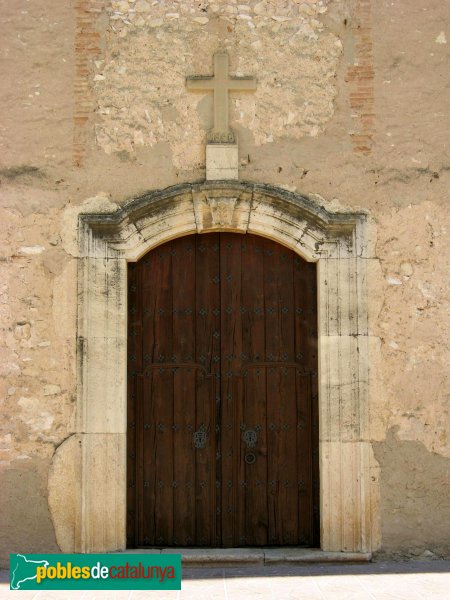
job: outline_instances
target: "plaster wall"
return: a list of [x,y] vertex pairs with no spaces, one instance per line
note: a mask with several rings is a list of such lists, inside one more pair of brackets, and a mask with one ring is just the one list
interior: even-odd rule
[[68,482],[83,460],[77,449],[76,381],[78,213],[113,211],[146,191],[205,179],[205,135],[211,125],[212,103],[208,94],[185,92],[184,77],[211,72],[212,53],[221,47],[229,51],[231,74],[257,76],[257,93],[232,95],[230,120],[239,136],[240,180],[274,185],[306,195],[330,211],[367,211],[378,231],[374,257],[368,266],[370,335],[369,438],[377,462],[372,462],[373,478],[380,491],[380,537],[374,547],[392,555],[419,555],[427,550],[440,555],[449,552],[449,327],[448,304],[450,151],[447,138],[450,127],[448,69],[450,36],[448,7],[439,0],[380,1],[348,0],[288,2],[197,2],[93,1],[57,2],[20,0],[2,5],[2,125],[0,129],[0,322],[0,397],[2,416],[0,440],[0,474],[5,506],[0,512],[2,557],[13,551],[52,550],[58,547],[48,505],[47,476],[59,472],[58,449],[71,447],[74,473],[63,474]]

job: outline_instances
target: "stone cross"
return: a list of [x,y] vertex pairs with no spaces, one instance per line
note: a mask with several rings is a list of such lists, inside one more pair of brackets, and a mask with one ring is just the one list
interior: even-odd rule
[[214,76],[195,76],[186,78],[186,85],[188,90],[209,90],[214,92],[214,123],[213,128],[208,134],[208,143],[235,143],[235,137],[233,132],[229,127],[228,93],[235,90],[244,91],[256,90],[256,79],[252,77],[230,77],[228,70],[229,62],[227,52],[219,52],[214,54]]

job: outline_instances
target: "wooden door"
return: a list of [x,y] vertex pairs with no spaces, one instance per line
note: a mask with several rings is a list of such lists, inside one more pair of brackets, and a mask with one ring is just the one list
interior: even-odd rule
[[127,536],[129,546],[213,546],[319,545],[318,494],[317,333],[315,265],[302,260],[295,253],[267,239],[251,235],[219,233],[182,237],[163,245],[129,266],[128,397],[128,503]]

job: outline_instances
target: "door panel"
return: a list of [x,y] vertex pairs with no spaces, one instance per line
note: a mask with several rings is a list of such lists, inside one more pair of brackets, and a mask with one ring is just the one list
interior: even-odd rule
[[[312,381],[316,376],[316,306],[302,318],[306,295],[315,296],[315,266],[299,260],[293,252],[268,240],[254,236],[227,233],[221,244],[222,288],[222,413],[225,422],[233,424],[233,429],[224,433],[222,445],[222,477],[226,485],[223,490],[223,529],[224,543],[234,546],[245,545],[285,545],[318,543],[313,535],[311,447],[312,415],[310,410]],[[303,270],[302,285],[293,286],[299,265]],[[302,286],[311,287],[307,293]],[[299,464],[307,459],[308,465]]]
[[129,546],[185,546],[318,545],[318,517],[317,334],[315,265],[304,262],[293,252],[269,240],[253,235],[219,233],[175,239],[151,252],[129,268],[128,489],[127,533]]
[[128,494],[128,532],[132,544],[139,546],[168,545],[216,545],[215,475],[216,463],[216,391],[220,366],[220,339],[215,333],[220,330],[220,289],[216,279],[219,274],[219,236],[179,238],[149,253],[129,270],[130,306],[129,349],[129,388],[131,394],[128,418],[129,485]]

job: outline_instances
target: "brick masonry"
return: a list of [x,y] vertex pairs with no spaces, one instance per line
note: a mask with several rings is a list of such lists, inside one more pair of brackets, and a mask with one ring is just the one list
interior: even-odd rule
[[354,152],[367,155],[371,153],[373,143],[375,114],[374,113],[374,75],[372,29],[372,17],[371,0],[358,0],[355,10],[352,28],[354,38],[355,50],[354,63],[348,67],[346,80],[349,84],[349,100],[352,116],[355,120],[355,128],[350,134]]
[[100,33],[97,29],[97,20],[105,5],[104,0],[76,0],[75,6],[76,16],[75,53],[74,96],[73,137],[73,162],[75,166],[81,166],[85,155],[91,130],[89,123],[92,117],[95,105],[91,81],[93,76],[92,69],[93,61],[101,57],[102,52],[100,40]]

